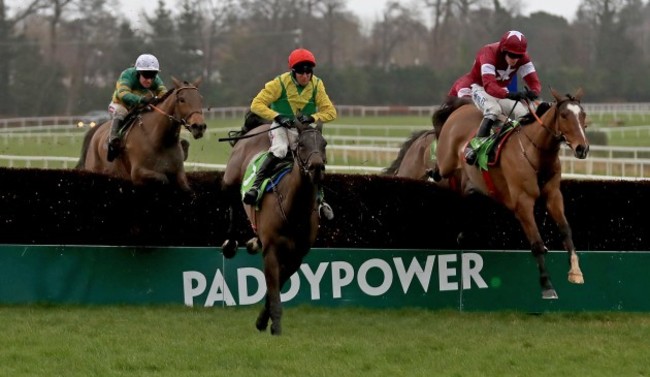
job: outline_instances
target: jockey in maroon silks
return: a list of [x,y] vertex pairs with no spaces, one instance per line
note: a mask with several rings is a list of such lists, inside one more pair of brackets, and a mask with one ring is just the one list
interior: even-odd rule
[[[476,106],[483,112],[484,117],[481,123],[476,137],[471,140],[465,151],[466,162],[473,165],[476,161],[476,152],[487,139],[499,115],[512,113],[514,119],[518,119],[528,113],[528,109],[519,101],[536,99],[541,91],[541,84],[535,68],[527,52],[527,40],[521,32],[512,30],[505,33],[498,42],[485,45],[478,52],[470,72],[458,79],[450,90],[449,95],[459,97],[471,97]],[[518,92],[509,92],[508,85],[518,74],[529,88]]]

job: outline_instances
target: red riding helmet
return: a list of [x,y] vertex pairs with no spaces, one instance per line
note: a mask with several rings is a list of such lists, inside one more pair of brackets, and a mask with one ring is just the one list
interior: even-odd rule
[[316,66],[316,61],[314,55],[307,49],[300,48],[292,51],[288,58],[288,64],[290,69],[299,63],[303,63],[308,62]]
[[500,41],[499,47],[500,51],[514,53],[512,54],[524,55],[527,50],[527,40],[525,36],[519,31],[512,30],[505,33],[502,37]]

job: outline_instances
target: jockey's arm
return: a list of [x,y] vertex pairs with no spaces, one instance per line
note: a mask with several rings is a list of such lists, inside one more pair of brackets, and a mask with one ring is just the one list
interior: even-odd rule
[[260,91],[252,101],[250,109],[255,114],[264,119],[273,119],[279,114],[270,108],[270,105],[277,100],[281,96],[282,90],[279,80],[273,80],[266,83],[264,88]]
[[315,100],[318,111],[312,115],[315,121],[320,121],[324,123],[329,122],[337,118],[337,112],[329,97],[326,92],[325,87],[322,80],[319,80],[316,96]]

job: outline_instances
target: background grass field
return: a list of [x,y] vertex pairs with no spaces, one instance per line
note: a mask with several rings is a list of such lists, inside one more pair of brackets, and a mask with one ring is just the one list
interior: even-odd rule
[[[5,155],[30,156],[53,156],[78,158],[85,130],[72,126],[68,129],[44,132],[28,132],[0,133],[0,154]],[[333,122],[331,126],[325,125],[324,132],[327,139],[334,135],[341,136],[387,137],[401,138],[405,141],[414,129],[431,129],[430,116],[367,116],[365,117],[342,117]],[[208,122],[208,132],[203,139],[193,140],[186,133],[185,138],[190,139],[191,145],[188,161],[212,164],[225,164],[231,151],[230,145],[225,142],[218,142],[219,138],[227,136],[227,131],[240,129],[241,119],[216,119]],[[596,130],[601,127],[616,124],[622,130],[650,123],[650,116],[635,115],[614,121],[614,115],[604,115],[590,120],[591,126],[588,130]],[[650,146],[650,129],[644,132],[612,133],[607,141],[610,146]],[[350,163],[362,165],[377,163],[360,157]],[[335,125],[346,125],[359,126],[349,128],[333,127]],[[62,164],[52,163],[49,167],[53,168],[62,167]],[[6,161],[0,161],[0,166],[7,166]],[[380,166],[388,165],[386,161],[381,161]],[[359,145],[364,141],[350,142]],[[330,145],[337,144],[330,141]]]
[[301,307],[285,309],[284,333],[280,338],[257,332],[253,325],[259,307],[228,308],[146,307],[0,306],[1,325],[0,350],[0,375],[5,376],[247,376],[283,377],[291,376],[650,376],[650,354],[647,350],[650,334],[650,316],[635,313],[559,314],[532,315],[521,313],[466,313],[417,309],[379,310]]

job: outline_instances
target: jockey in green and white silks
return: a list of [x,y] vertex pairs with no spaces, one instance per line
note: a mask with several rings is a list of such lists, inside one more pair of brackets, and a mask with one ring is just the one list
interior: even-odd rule
[[150,54],[142,54],[137,59],[134,66],[123,71],[116,83],[116,87],[108,110],[112,120],[111,129],[108,144],[108,160],[111,161],[118,155],[122,145],[120,134],[120,129],[123,125],[122,123],[129,111],[138,106],[143,106],[149,104],[155,98],[163,95],[167,90],[162,80],[158,75],[160,68],[159,63],[156,57]]
[[[251,111],[262,118],[274,120],[269,133],[271,144],[267,158],[258,171],[253,187],[244,196],[244,203],[253,205],[259,197],[259,187],[262,181],[267,178],[278,161],[286,157],[290,147],[296,144],[299,132],[291,126],[296,114],[300,113],[299,121],[303,123],[312,123],[318,121],[325,123],[334,120],[337,114],[335,109],[326,92],[323,81],[313,74],[313,70],[316,65],[315,59],[312,53],[305,49],[295,49],[290,55],[288,60],[290,71],[284,73],[269,81],[253,100],[251,104]],[[328,219],[334,217],[331,208],[322,199],[320,194],[321,213]]]

